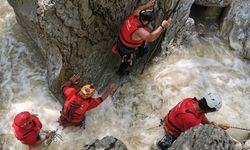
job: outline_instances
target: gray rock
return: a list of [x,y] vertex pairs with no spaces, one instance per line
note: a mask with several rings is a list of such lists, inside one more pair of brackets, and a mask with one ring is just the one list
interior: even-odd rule
[[195,4],[201,5],[204,6],[208,6],[211,7],[209,6],[223,7],[227,6],[233,1],[231,0],[195,0]]
[[[100,91],[111,82],[119,82],[120,78],[114,73],[118,70],[119,64],[119,57],[112,55],[111,48],[117,38],[121,24],[127,15],[128,16],[140,1],[141,0],[125,0],[127,1],[105,0],[36,0],[8,0],[8,1],[14,9],[18,22],[28,33],[41,49],[47,63],[47,76],[49,87],[54,94],[63,104],[63,98],[61,96],[60,85],[74,73],[79,74],[83,80],[80,85],[84,83],[93,83]],[[167,32],[167,39],[164,41],[168,42],[175,36],[178,31],[185,23],[188,18],[191,5],[194,2],[193,1],[181,1],[182,7],[173,17],[174,23],[172,27]],[[158,12],[159,16],[163,16],[162,12],[166,12],[170,7],[169,2],[160,4],[165,6]],[[161,23],[162,18],[158,17],[157,26]],[[143,61],[139,62],[137,67],[143,66]]]
[[229,9],[227,14],[223,21],[221,29],[221,32],[224,37],[225,38],[229,40],[230,46],[233,49],[239,51],[240,54],[245,58],[250,59],[250,1],[248,0],[236,0],[232,2],[230,9]]
[[85,147],[81,150],[95,150],[99,149],[108,150],[127,150],[127,147],[119,140],[114,137],[110,136],[106,136],[108,137],[105,137],[101,140],[98,139],[94,140],[88,144],[84,146]]
[[178,44],[178,45],[190,43],[190,41],[193,37],[198,35],[198,33],[196,31],[195,23],[193,19],[192,18],[188,18],[187,22],[186,20],[185,26],[182,26],[184,27],[180,29],[180,32],[178,32],[177,37],[178,37],[177,40],[176,44]]
[[215,126],[211,125],[201,125],[190,129],[187,131],[181,134],[173,144],[170,150],[239,150],[237,146],[236,145],[238,142],[233,141],[229,135],[223,130]]
[[[179,32],[182,32],[181,30],[185,25],[190,24],[187,21],[189,17],[191,7],[194,1],[195,0],[191,0],[185,1],[187,0],[181,0],[179,3],[178,10],[177,12],[173,14],[172,19],[172,25],[167,30],[163,41],[161,45],[161,49],[163,50],[167,50],[168,43],[174,38],[171,37],[176,37]],[[176,4],[177,3],[171,4],[173,3],[164,3],[165,5],[165,9],[167,6],[171,8],[173,8]],[[172,5],[172,7],[168,6],[169,5]],[[162,7],[164,7],[163,5]],[[179,33],[181,34],[183,33]]]
[[244,143],[243,150],[250,150],[250,139],[249,139]]

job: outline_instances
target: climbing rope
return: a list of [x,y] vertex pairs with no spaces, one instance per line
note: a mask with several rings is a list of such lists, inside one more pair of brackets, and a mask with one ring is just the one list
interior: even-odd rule
[[230,126],[230,128],[238,129],[241,130],[250,131],[250,129],[239,127],[234,126]]
[[[152,57],[155,53],[157,49],[159,49],[160,42],[161,42],[163,38],[163,34],[164,36],[166,32],[166,30],[162,33],[161,34],[159,38],[158,37],[157,43],[152,51],[144,64],[141,72],[142,75],[147,64]],[[173,9],[169,9],[166,13],[165,12],[163,17],[165,20],[169,20],[168,19],[173,17],[173,16],[181,7],[180,8],[179,4],[181,0],[178,0],[174,8]],[[172,3],[171,4],[172,6]],[[165,7],[165,4],[164,5]]]
[[162,126],[163,126],[166,115],[165,116],[164,118],[163,115],[163,106],[167,101],[168,100],[164,101],[163,99],[162,106],[162,107],[159,113],[161,120],[160,118],[160,122],[158,126],[151,127],[146,130],[150,130],[158,128]]
[[151,127],[146,130],[150,130],[158,128],[162,126],[164,124],[161,124],[162,120],[161,118],[161,121],[159,125],[157,126]]
[[[250,132],[250,129],[239,127],[233,126],[229,126],[230,128],[237,129],[241,130],[248,131]],[[158,128],[162,126],[162,120],[161,118],[161,123],[157,126],[151,127],[146,130],[150,130]]]
[[59,130],[57,129],[53,131],[49,130],[42,130],[43,134],[45,134],[45,135],[49,133],[52,135],[45,141],[45,146],[44,144],[45,150],[47,150],[52,142],[56,142],[60,141],[58,140],[63,141],[62,136],[61,135],[57,133],[55,133]]

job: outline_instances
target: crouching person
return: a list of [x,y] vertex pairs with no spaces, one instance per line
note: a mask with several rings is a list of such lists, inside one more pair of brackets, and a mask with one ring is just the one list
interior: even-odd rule
[[61,115],[58,121],[61,126],[65,128],[65,127],[72,126],[77,126],[85,128],[85,121],[84,123],[85,117],[85,113],[90,110],[96,107],[100,104],[109,96],[111,92],[113,92],[115,88],[115,84],[110,84],[109,88],[104,93],[101,97],[94,98],[92,97],[95,91],[95,89],[92,85],[88,84],[84,85],[81,89],[78,90],[69,86],[73,85],[71,84],[78,84],[80,77],[77,75],[73,75],[70,79],[70,80],[66,82],[62,85],[62,89],[65,96],[66,96],[66,100],[64,104],[64,106],[61,112]]
[[[164,120],[164,124],[165,135],[161,140],[156,143],[157,147],[162,150],[166,150],[171,146],[173,142],[181,133],[186,131],[191,128],[200,124],[200,123],[205,124],[212,124],[217,125],[213,122],[210,122],[205,115],[207,113],[218,111],[222,106],[222,102],[220,98],[217,94],[213,93],[207,93],[202,99],[198,100],[195,98],[187,98],[183,100],[173,108],[172,108],[166,116]],[[226,124],[218,124],[219,127],[225,130],[229,128],[230,127]]]

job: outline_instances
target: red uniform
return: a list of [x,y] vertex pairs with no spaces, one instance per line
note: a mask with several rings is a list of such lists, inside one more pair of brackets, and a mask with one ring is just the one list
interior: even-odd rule
[[38,140],[39,136],[40,129],[42,128],[42,125],[38,117],[34,116],[30,116],[32,117],[32,123],[33,123],[31,127],[29,129],[23,128],[22,128],[18,126],[14,123],[12,125],[13,130],[14,130],[15,135],[17,138],[19,140],[24,144],[31,146],[34,146]]
[[146,30],[148,30],[148,28],[142,24],[139,18],[139,16],[135,15],[131,15],[126,19],[121,28],[119,36],[119,41],[126,47],[131,48],[135,48],[141,46],[143,42],[143,40],[136,40],[138,41],[132,40],[132,35],[137,29],[142,27],[143,28]]
[[205,116],[205,114],[203,113],[199,113],[195,110],[194,105],[195,104],[199,103],[198,102],[195,98],[186,98],[177,105],[172,109],[170,111],[164,120],[164,128],[167,128],[172,135],[175,138],[179,136],[181,132],[183,132],[189,129],[190,128],[200,124],[204,118]]
[[[62,114],[67,121],[68,122],[72,124],[70,125],[79,125],[83,121],[85,116],[85,112],[96,107],[102,102],[102,98],[101,97],[97,98],[90,98],[86,100],[87,99],[82,98],[82,96],[77,92],[75,88],[71,88],[66,86],[66,87],[63,88],[63,92],[64,94],[67,98],[65,102]],[[73,105],[76,104],[79,106],[73,108],[72,105]]]

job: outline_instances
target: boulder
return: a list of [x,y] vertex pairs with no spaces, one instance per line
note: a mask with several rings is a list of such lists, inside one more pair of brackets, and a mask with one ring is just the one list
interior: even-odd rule
[[185,24],[185,26],[182,26],[184,27],[180,29],[180,32],[178,32],[177,37],[178,37],[176,41],[176,44],[179,45],[183,45],[183,44],[185,45],[189,43],[190,43],[191,39],[199,34],[200,34],[204,33],[200,30],[202,30],[201,28],[198,32],[195,30],[198,30],[195,26],[195,22],[192,18],[188,18],[188,19]]
[[122,143],[124,142],[122,142],[116,138],[111,136],[108,136],[104,137],[104,138],[100,140],[98,139],[94,140],[88,144],[84,146],[85,147],[81,150],[96,150],[100,149],[111,150],[127,150],[127,147]]
[[[168,45],[171,40],[178,35],[179,32],[181,35],[183,30],[186,30],[187,25],[188,26],[190,26],[190,22],[192,25],[192,20],[188,20],[191,9],[192,3],[193,5],[194,0],[187,0],[189,1],[183,0],[185,1],[181,0],[180,1],[177,7],[176,6],[177,10],[176,12],[172,14],[172,25],[168,28],[161,44],[161,49],[163,50],[167,50]],[[165,3],[162,3],[161,8],[172,8],[170,10],[175,8],[175,5],[177,5],[177,1],[173,2],[172,0],[171,3],[167,3],[165,0]],[[184,27],[185,29],[182,28]],[[168,9],[164,9],[166,10]]]
[[250,139],[249,139],[244,143],[243,148],[243,150],[250,150]]
[[170,150],[240,150],[241,147],[237,146],[238,142],[232,139],[227,133],[227,132],[213,125],[201,125],[190,129],[187,131],[181,134],[176,140],[171,147]]
[[229,40],[230,47],[234,50],[237,50],[243,58],[245,58],[250,59],[250,1],[248,0],[237,0],[233,1],[223,21],[221,28],[221,32],[224,38],[228,40]]

